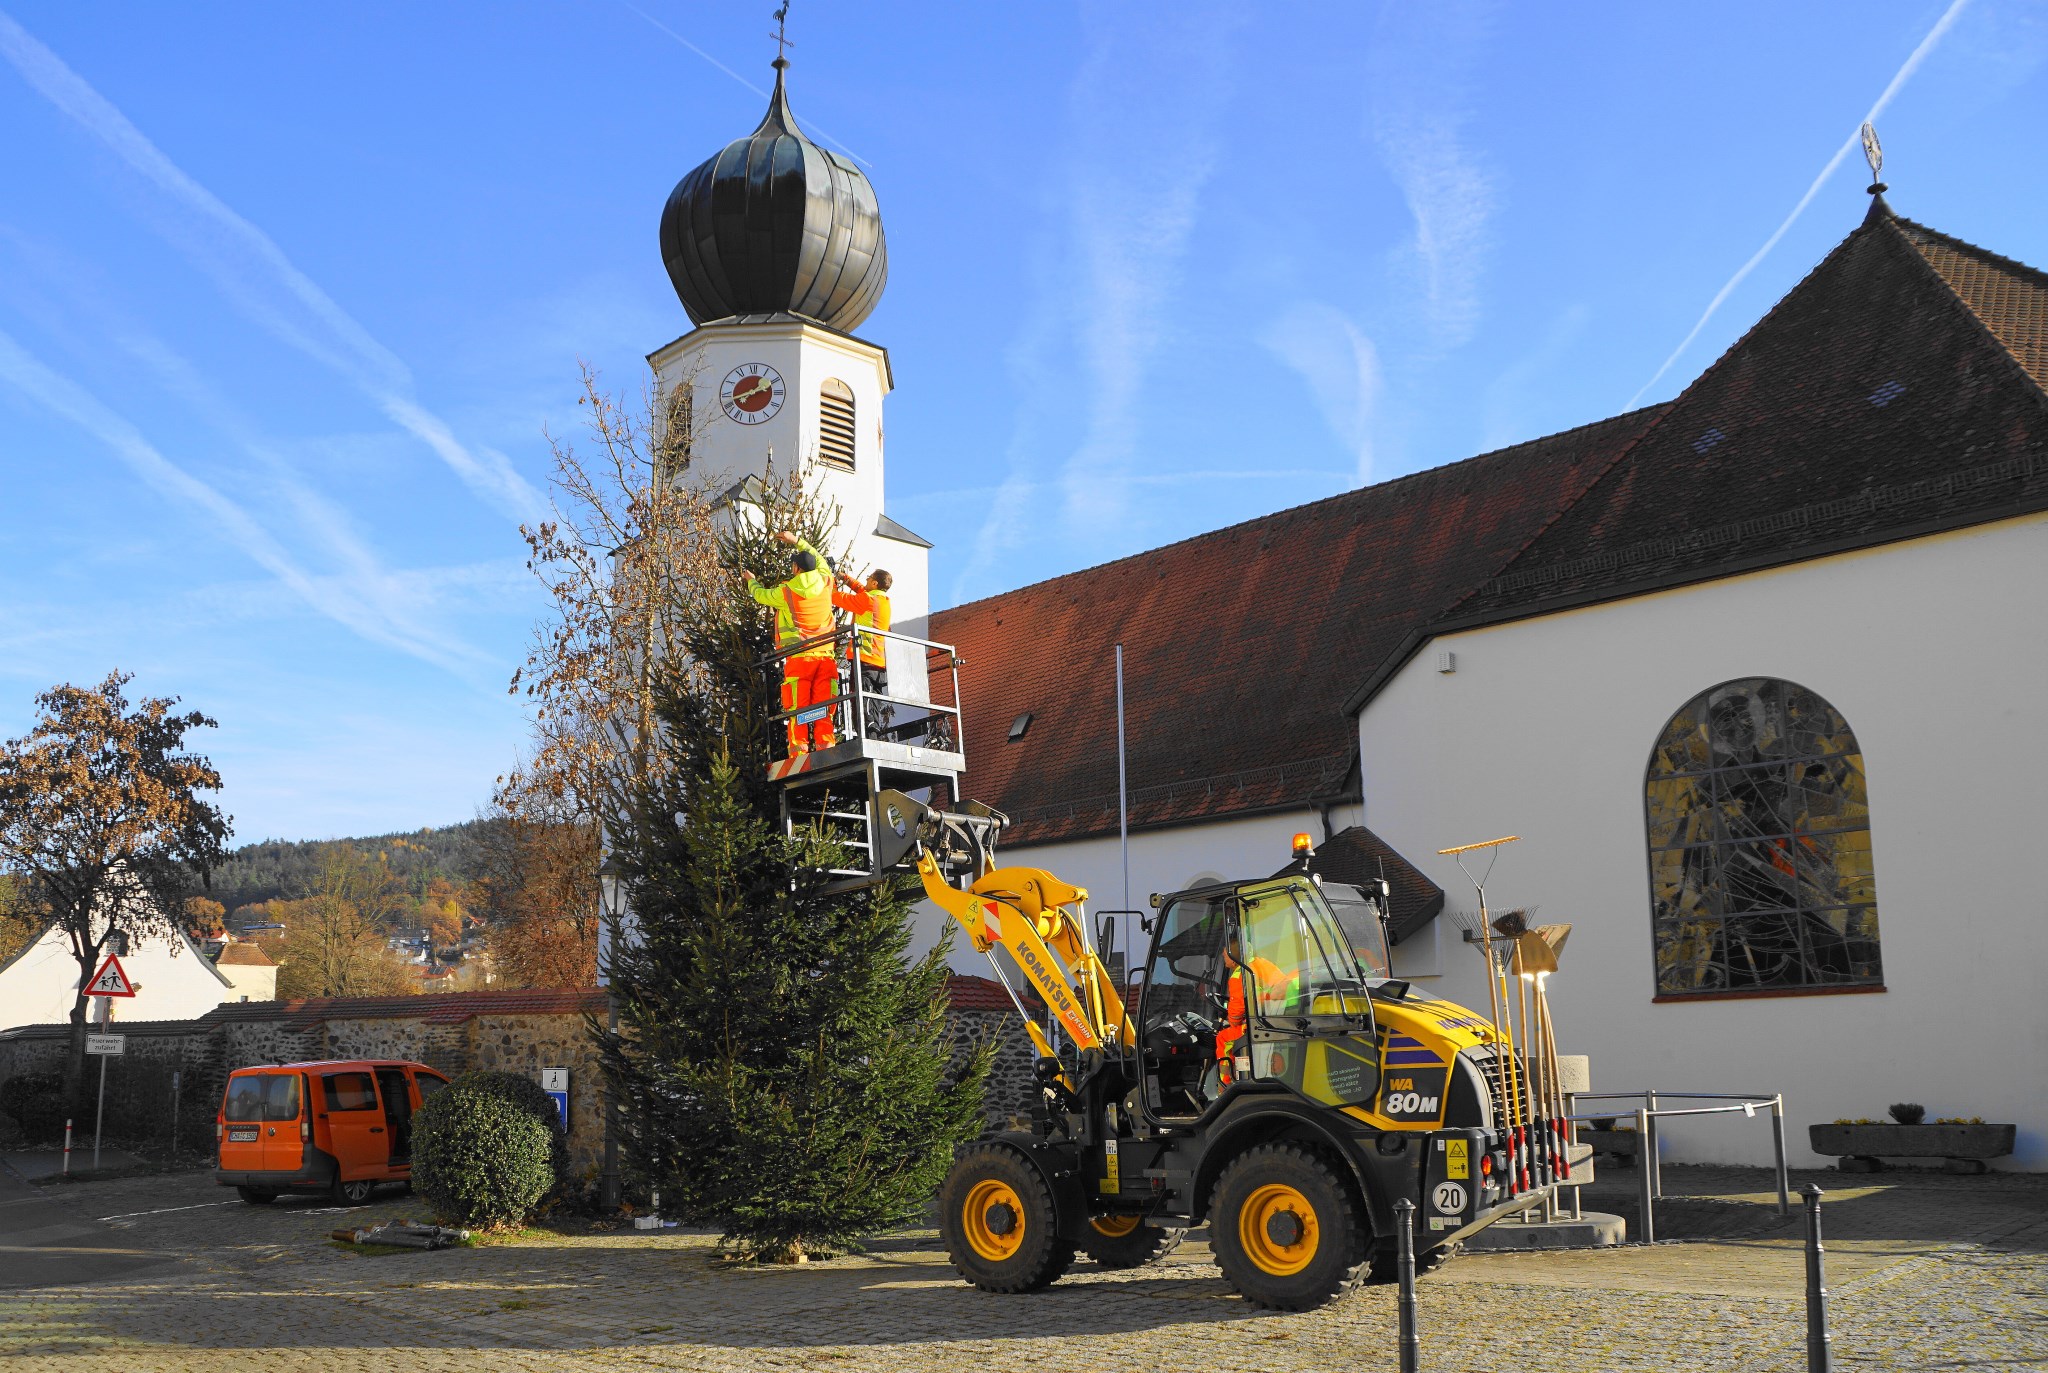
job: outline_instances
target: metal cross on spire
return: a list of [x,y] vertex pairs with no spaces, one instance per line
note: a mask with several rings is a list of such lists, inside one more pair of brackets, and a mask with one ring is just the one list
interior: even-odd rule
[[777,23],[777,30],[769,36],[777,43],[778,54],[774,64],[779,67],[787,65],[785,49],[796,45],[786,38],[786,19],[790,7],[789,0],[783,0],[782,4],[774,11],[773,16]]

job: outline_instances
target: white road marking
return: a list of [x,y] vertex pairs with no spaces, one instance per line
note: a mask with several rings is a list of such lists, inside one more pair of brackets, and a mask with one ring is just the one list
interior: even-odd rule
[[196,1209],[205,1209],[221,1206],[239,1204],[239,1198],[231,1200],[131,1213],[98,1218],[102,1223],[125,1219]]

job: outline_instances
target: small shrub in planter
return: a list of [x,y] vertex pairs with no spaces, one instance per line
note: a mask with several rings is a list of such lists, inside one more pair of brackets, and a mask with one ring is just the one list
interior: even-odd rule
[[537,1084],[509,1073],[469,1073],[423,1104],[414,1124],[412,1183],[418,1193],[445,1223],[476,1228],[492,1228],[522,1224],[534,1214],[559,1181],[557,1161],[563,1153],[552,1102]]
[[1912,1126],[1921,1124],[1925,1120],[1926,1110],[1923,1105],[1911,1103],[1895,1103],[1888,1107],[1888,1113],[1895,1122],[1902,1125]]
[[19,1127],[21,1133],[29,1143],[51,1143],[61,1138],[65,1113],[63,1074],[53,1072],[16,1075],[0,1085],[0,1110]]

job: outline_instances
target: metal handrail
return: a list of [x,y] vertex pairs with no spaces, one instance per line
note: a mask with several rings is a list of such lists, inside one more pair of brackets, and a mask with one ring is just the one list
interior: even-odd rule
[[[1658,1142],[1657,1121],[1661,1119],[1742,1112],[1753,1119],[1759,1109],[1767,1109],[1771,1115],[1780,1216],[1790,1215],[1790,1196],[1782,1094],[1742,1094],[1645,1091],[1565,1093],[1568,1113],[1587,1100],[1636,1100],[1641,1103],[1634,1112],[1639,1149],[1638,1167],[1639,1171],[1640,1241],[1655,1242],[1654,1202],[1663,1198]],[[1729,1104],[1705,1107],[1667,1108],[1659,1105],[1660,1099],[1719,1101]],[[1617,1118],[1625,1112],[1596,1112],[1566,1115],[1572,1122]]]
[[866,738],[866,705],[874,700],[925,712],[933,717],[953,717],[953,752],[964,757],[964,717],[960,708],[959,673],[961,662],[953,646],[871,626],[836,623],[832,630],[777,649],[759,661],[765,670],[819,647],[830,645],[835,663],[842,657],[854,657],[840,646],[852,643],[856,636],[874,636],[924,649],[927,679],[932,675],[934,655],[944,658],[941,670],[951,673],[951,704],[930,700],[920,701],[867,691],[858,670],[850,675],[851,691],[841,691],[828,698],[777,712],[768,719],[771,726],[797,716],[822,710],[837,711],[841,705],[851,703],[849,738]]

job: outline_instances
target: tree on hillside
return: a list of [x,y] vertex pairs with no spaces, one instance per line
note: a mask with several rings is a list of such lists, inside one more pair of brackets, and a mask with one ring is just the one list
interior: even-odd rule
[[478,831],[473,873],[494,973],[508,986],[584,987],[596,985],[598,938],[602,908],[598,874],[600,860],[597,823],[578,819],[542,795],[529,793],[516,811],[499,804]]
[[222,779],[206,758],[185,750],[186,733],[216,723],[198,712],[174,713],[176,698],[147,698],[131,706],[123,690],[132,677],[116,670],[94,688],[59,685],[36,697],[39,719],[28,735],[0,744],[0,864],[17,875],[31,908],[62,926],[79,970],[66,1084],[75,1110],[82,1112],[87,1000],[85,990],[115,928],[133,935],[175,934],[195,875],[202,881],[222,857],[232,822],[200,793],[219,791]]
[[955,1069],[945,1020],[947,971],[943,946],[908,965],[910,879],[827,896],[825,869],[844,865],[845,853],[813,830],[784,835],[768,766],[775,754],[779,675],[760,666],[772,647],[768,621],[737,582],[740,567],[772,582],[786,575],[789,555],[764,530],[791,527],[824,549],[831,516],[798,491],[761,493],[761,527],[739,521],[720,539],[723,574],[674,611],[687,669],[672,656],[657,666],[653,737],[660,756],[603,816],[614,860],[635,917],[636,939],[613,952],[608,969],[620,1023],[599,1036],[607,1083],[624,1108],[624,1151],[632,1168],[691,1219],[721,1227],[730,1246],[765,1260],[797,1260],[922,1213],[949,1164],[954,1145],[978,1133],[990,1045],[979,1046]]
[[280,945],[279,997],[330,997],[398,995],[419,990],[411,967],[389,948],[390,927],[403,912],[406,900],[403,888],[384,862],[344,842],[322,845],[308,894],[296,900],[269,903],[268,911],[286,927]]

